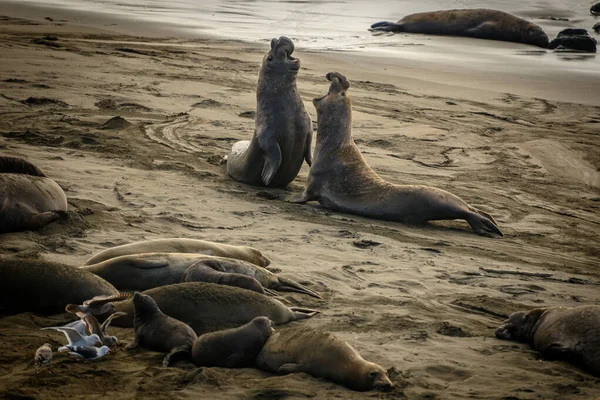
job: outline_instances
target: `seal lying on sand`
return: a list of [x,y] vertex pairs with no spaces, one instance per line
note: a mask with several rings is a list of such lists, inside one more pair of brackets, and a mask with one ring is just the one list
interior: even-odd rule
[[350,84],[344,76],[335,72],[328,73],[326,78],[332,82],[327,96],[313,100],[318,116],[318,128],[314,163],[309,173],[307,187],[302,196],[292,201],[299,203],[318,201],[323,206],[332,210],[392,221],[422,223],[431,220],[442,220],[465,219],[476,233],[484,235],[491,233],[502,235],[492,216],[482,211],[470,206],[458,197],[446,191],[432,187],[417,185],[397,185],[386,182],[369,167],[352,139],[351,128],[351,102],[347,92]]
[[510,14],[501,11],[485,9],[459,9],[457,10],[447,10],[417,13],[406,16],[394,23],[390,22],[378,22],[371,26],[371,31],[382,31],[401,32],[443,35],[463,36],[482,39],[497,40],[529,44],[544,48],[548,48],[548,37],[539,26]]
[[375,388],[384,389],[390,389],[393,385],[386,372],[381,366],[364,360],[349,344],[330,333],[306,327],[290,327],[273,333],[257,357],[255,364],[261,369],[282,374],[298,372],[304,372],[316,377],[324,378],[358,391],[367,391]]
[[67,202],[66,195],[58,184],[44,175],[36,166],[22,159],[14,157],[0,157],[0,233],[12,232],[38,229],[58,219],[63,212],[67,211]]
[[245,246],[236,246],[218,243],[202,240],[183,238],[167,238],[142,241],[114,247],[102,251],[88,259],[83,265],[90,265],[99,263],[108,259],[124,255],[157,252],[188,253],[196,253],[221,257],[233,258],[246,261],[262,267],[266,267],[270,264],[270,260],[259,251],[251,247]]
[[[191,326],[197,334],[238,327],[259,316],[265,316],[272,320],[277,325],[314,316],[318,311],[293,307],[289,308],[277,300],[248,290],[209,283],[190,282],[163,286],[142,292],[153,298],[162,312]],[[131,299],[114,303],[116,310],[129,314],[113,321],[113,326],[132,327],[132,321],[130,317],[133,311],[133,305]]]
[[259,73],[257,92],[257,109],[254,135],[250,141],[241,141],[234,144],[227,160],[227,172],[234,180],[252,185],[262,186],[283,187],[293,181],[297,175],[304,160],[311,166],[312,123],[309,115],[305,109],[296,86],[296,77],[300,67],[300,60],[291,56],[295,46],[290,39],[282,36],[278,39],[272,39],[270,51],[264,56]]
[[[144,290],[165,285],[194,280],[216,283],[223,283],[248,289],[253,287],[258,291],[264,294],[264,290],[258,290],[257,286],[261,286],[266,289],[300,292],[320,299],[320,295],[289,279],[277,276],[264,268],[241,260],[190,253],[146,253],[121,256],[109,259],[94,265],[87,265],[82,268],[99,276],[111,283],[120,290]],[[235,275],[229,277],[223,277],[221,282],[201,271],[201,265],[224,273],[241,274],[255,280],[256,283]]]
[[195,340],[192,350],[192,359],[195,364],[199,366],[214,367],[225,367],[229,368],[240,367],[250,367],[273,331],[273,322],[266,317],[257,317],[241,327],[220,331],[203,334]]
[[186,324],[161,312],[155,301],[150,296],[142,294],[136,292],[133,296],[134,314],[134,323],[135,337],[133,342],[129,344],[126,348],[131,349],[141,345],[151,350],[168,353],[163,360],[163,366],[168,367],[172,354],[183,351],[189,353],[197,337],[194,331]]
[[517,312],[510,315],[496,331],[496,335],[499,339],[512,340],[529,343],[545,358],[550,360],[557,359],[567,360],[584,367],[595,376],[600,376],[600,306],[590,306],[543,308],[534,309],[528,312]]
[[0,314],[9,313],[32,312],[48,315],[64,312],[65,305],[71,303],[80,303],[98,295],[118,295],[119,293],[112,285],[96,275],[72,266],[36,259],[27,259],[7,257],[0,257]]

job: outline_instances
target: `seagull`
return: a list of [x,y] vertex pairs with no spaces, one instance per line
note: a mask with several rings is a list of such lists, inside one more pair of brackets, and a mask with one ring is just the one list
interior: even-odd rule
[[84,301],[83,305],[69,304],[65,307],[65,310],[71,313],[75,314],[81,318],[83,318],[89,315],[101,315],[107,313],[114,313],[115,309],[112,303],[114,301],[119,301],[127,299],[131,297],[131,294],[127,293],[122,293],[115,295],[106,295],[96,296],[89,300]]
[[65,335],[68,341],[68,344],[59,348],[58,351],[64,351],[65,348],[69,346],[87,346],[102,345],[102,341],[97,334],[85,335],[80,334],[76,329],[68,327],[48,327],[46,328],[40,328],[43,330],[53,330],[61,332]]
[[118,342],[116,336],[109,336],[106,332],[107,327],[111,324],[111,320],[128,314],[124,312],[117,312],[112,314],[100,325],[96,318],[92,314],[64,326],[66,327],[70,327],[77,330],[82,335],[88,335],[97,334],[104,345],[111,346],[116,345]]
[[50,344],[48,343],[44,343],[44,345],[43,345],[36,350],[35,354],[34,359],[36,366],[48,364],[51,362],[52,358],[52,349]]
[[64,346],[58,351],[68,351],[68,354],[74,355],[78,358],[84,358],[90,360],[96,360],[103,357],[110,351],[109,347],[105,345],[99,348],[92,346],[71,346]]

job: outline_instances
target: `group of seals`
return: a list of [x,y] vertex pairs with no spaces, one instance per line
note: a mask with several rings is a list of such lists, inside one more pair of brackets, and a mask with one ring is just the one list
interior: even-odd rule
[[39,168],[23,159],[16,157],[0,156],[0,234],[3,233],[38,229],[60,218],[61,214],[67,210],[67,201],[66,196],[61,187],[54,181],[46,177]]
[[304,161],[311,165],[312,122],[309,115],[306,111],[296,85],[296,79],[300,66],[300,61],[292,56],[295,44],[288,38],[283,36],[271,41],[271,49],[263,58],[259,73],[257,92],[257,108],[254,134],[251,141],[242,141],[235,143],[227,159],[227,172],[236,181],[259,186],[284,187],[295,179]]
[[370,30],[379,31],[399,32],[461,36],[483,39],[506,41],[521,43],[547,48],[549,41],[547,36],[541,28],[535,24],[507,13],[501,11],[486,9],[457,9],[453,10],[447,10],[417,13],[406,16],[396,22],[379,22],[372,25]]
[[545,358],[550,360],[557,359],[567,360],[582,366],[596,376],[600,377],[600,306],[593,306],[537,308],[527,312],[517,312],[510,315],[496,331],[496,336],[500,339],[530,343]]
[[[217,283],[245,288],[262,294],[266,292],[273,294],[270,290],[292,291],[307,294],[314,297],[321,298],[319,294],[290,279],[279,277],[264,268],[245,261],[227,257],[216,257],[193,253],[144,253],[118,256],[92,265],[85,265],[81,267],[101,277],[115,286],[118,290],[145,290],[160,286],[182,282],[191,282],[195,281]],[[174,244],[177,239],[170,239]]]
[[292,201],[299,203],[317,201],[328,209],[380,219],[403,222],[422,223],[431,220],[465,219],[475,232],[482,235],[495,234],[503,236],[492,216],[467,204],[460,198],[446,191],[433,187],[417,185],[397,185],[386,182],[367,164],[353,140],[351,130],[351,101],[348,92],[350,84],[346,77],[336,72],[330,72],[326,76],[331,83],[328,94],[313,101],[318,117],[318,126],[314,162],[309,174],[307,186],[302,196]]

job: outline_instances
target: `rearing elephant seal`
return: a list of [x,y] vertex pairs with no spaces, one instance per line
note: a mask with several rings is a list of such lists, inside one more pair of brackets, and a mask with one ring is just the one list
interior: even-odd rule
[[299,203],[318,201],[323,206],[332,210],[392,221],[422,223],[431,220],[442,220],[465,219],[477,234],[493,233],[502,235],[492,216],[467,204],[457,196],[437,188],[418,185],[397,185],[386,182],[369,167],[353,140],[351,132],[351,101],[347,93],[350,83],[344,76],[336,72],[327,73],[327,79],[331,81],[329,92],[326,96],[313,100],[318,116],[318,127],[315,152],[315,160],[309,174],[307,187],[302,196],[292,201]]
[[[308,318],[316,315],[318,311],[293,307],[289,308],[277,300],[245,289],[209,283],[191,282],[163,286],[142,292],[152,297],[162,312],[191,326],[197,334],[238,327],[259,316],[266,316],[277,325]],[[112,324],[116,326],[127,327],[132,327],[133,305],[131,299],[114,303],[115,311],[127,312],[127,315],[117,319]]]
[[309,166],[312,161],[311,156],[312,126],[311,119],[304,106],[296,86],[296,77],[300,67],[299,59],[293,58],[294,44],[289,38],[283,36],[278,39],[272,39],[270,51],[264,56],[259,73],[257,92],[257,108],[254,134],[251,141],[241,141],[234,144],[227,160],[227,172],[234,180],[252,185],[261,186],[282,187],[287,185],[295,179],[305,159]]
[[417,33],[439,35],[465,36],[474,38],[505,41],[529,44],[544,48],[548,47],[549,40],[547,36],[539,26],[510,14],[501,11],[486,9],[457,9],[417,13],[406,16],[394,23],[390,22],[378,22],[371,26],[371,31],[383,31]]
[[0,157],[0,233],[12,232],[38,229],[60,218],[61,212],[67,211],[67,201],[65,193],[56,182],[48,178],[36,167],[25,160],[14,157]]
[[101,278],[91,273],[72,266],[36,259],[27,259],[8,257],[0,257],[0,314],[10,313],[33,312],[48,315],[64,312],[66,305],[70,303],[81,303],[96,296],[105,295],[111,296],[120,294],[112,285]]
[[496,331],[496,335],[499,339],[512,340],[529,343],[547,359],[559,359],[568,360],[585,368],[595,376],[600,376],[600,306],[590,306],[543,308],[534,309],[528,312],[517,312],[510,315]]
[[367,391],[375,388],[382,389],[390,389],[393,385],[389,378],[385,369],[374,363],[365,360],[346,342],[330,333],[305,327],[299,327],[295,326],[279,330],[273,333],[254,362],[260,369],[283,374],[298,372],[304,372],[316,377],[321,377],[343,385],[357,391]]

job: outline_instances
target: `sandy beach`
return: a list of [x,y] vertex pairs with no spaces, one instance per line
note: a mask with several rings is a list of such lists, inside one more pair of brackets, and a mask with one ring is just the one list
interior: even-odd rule
[[[101,28],[54,15],[45,21],[44,9],[27,20],[24,9],[7,7],[0,18],[0,155],[23,156],[60,184],[69,198],[69,216],[40,230],[0,235],[0,253],[23,257],[39,257],[78,266],[98,250],[139,240],[169,237],[187,237],[255,247],[272,260],[271,268],[323,294],[322,300],[298,294],[282,294],[290,305],[319,309],[322,314],[297,323],[327,330],[348,341],[364,358],[385,367],[396,386],[391,392],[357,392],[305,374],[278,376],[252,369],[199,368],[183,361],[170,368],[161,367],[162,354],[141,349],[126,351],[124,346],[134,338],[132,329],[110,328],[122,343],[103,360],[85,364],[58,353],[50,366],[34,370],[33,353],[44,341],[58,347],[64,338],[38,328],[70,322],[70,314],[45,317],[29,313],[0,317],[0,398],[155,398],[270,399],[274,398],[543,399],[592,399],[600,394],[600,380],[567,363],[545,361],[527,345],[495,339],[494,330],[511,312],[539,307],[600,304],[600,150],[600,81],[584,59],[552,64],[547,70],[498,71],[491,68],[468,69],[462,64],[424,61],[422,57],[400,59],[380,53],[331,52],[297,46],[294,54],[303,62],[297,85],[310,115],[317,120],[311,99],[327,93],[326,72],[337,70],[351,81],[354,138],[368,163],[386,180],[399,184],[426,184],[447,190],[494,216],[505,235],[502,239],[476,236],[465,221],[445,221],[413,226],[330,212],[315,203],[296,205],[286,201],[304,189],[309,169],[306,164],[288,189],[266,189],[239,184],[227,176],[222,160],[234,143],[253,134],[257,72],[268,42],[247,43],[217,38],[180,38],[166,27],[151,34],[132,22],[128,35],[112,30],[108,19]],[[492,52],[519,52],[533,49],[519,44],[496,43]],[[460,45],[464,39],[443,38],[429,46]],[[129,124],[105,124],[116,115]]]

